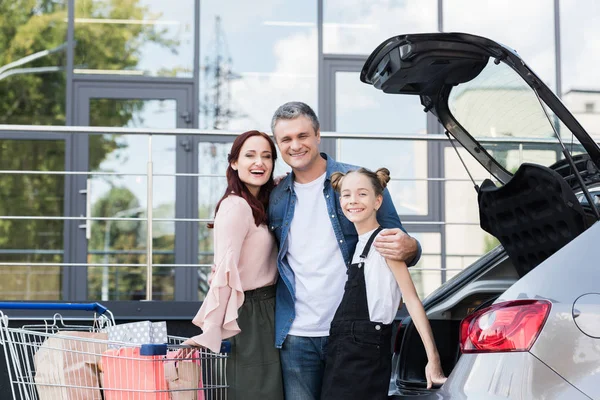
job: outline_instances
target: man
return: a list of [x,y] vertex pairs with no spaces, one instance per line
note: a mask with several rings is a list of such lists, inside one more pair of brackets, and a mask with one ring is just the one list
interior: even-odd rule
[[[278,263],[280,278],[277,284],[275,326],[275,344],[280,350],[285,394],[286,400],[318,400],[320,395],[330,324],[342,297],[347,276],[346,269],[350,264],[358,238],[353,224],[345,218],[340,207],[339,198],[330,184],[330,175],[335,172],[345,172],[359,168],[337,162],[324,153],[319,153],[320,133],[319,122],[313,110],[306,104],[299,102],[289,102],[279,107],[273,117],[271,126],[276,143],[285,162],[292,168],[292,172],[279,183],[271,194],[269,208],[269,224],[279,244]],[[418,261],[421,251],[419,243],[404,232],[388,191],[385,190],[383,203],[377,214],[380,223],[385,229],[374,243],[377,250],[385,257],[405,261],[412,265]]]

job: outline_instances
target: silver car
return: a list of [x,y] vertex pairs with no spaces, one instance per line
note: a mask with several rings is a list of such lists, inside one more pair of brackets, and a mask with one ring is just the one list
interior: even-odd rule
[[499,240],[500,245],[443,285],[423,301],[433,329],[444,369],[449,378],[440,389],[426,390],[424,372],[426,356],[418,333],[408,317],[403,320],[395,343],[394,370],[390,387],[391,398],[468,399],[600,399],[600,223],[600,149],[580,124],[545,84],[513,50],[485,38],[457,33],[399,35],[384,42],[369,57],[361,73],[361,80],[387,93],[418,95],[425,110],[436,116],[445,129],[465,167],[469,164],[465,157],[473,157],[493,178],[473,183],[477,194],[481,227]]

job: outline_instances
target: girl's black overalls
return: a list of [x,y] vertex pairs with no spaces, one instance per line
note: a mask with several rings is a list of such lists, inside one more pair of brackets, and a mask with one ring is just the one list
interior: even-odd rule
[[327,350],[326,365],[322,390],[321,400],[370,400],[387,399],[389,385],[391,373],[391,326],[380,323],[370,321],[366,292],[364,272],[364,262],[375,238],[382,228],[380,226],[370,237],[360,257],[360,263],[350,265],[344,295],[332,322]]

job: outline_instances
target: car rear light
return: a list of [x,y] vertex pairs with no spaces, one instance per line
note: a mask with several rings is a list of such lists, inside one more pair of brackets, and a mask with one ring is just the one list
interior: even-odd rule
[[528,351],[534,343],[546,320],[551,308],[551,302],[544,300],[517,300],[496,304],[478,311],[468,316],[461,322],[460,333],[460,345],[462,353],[512,352],[517,351]]

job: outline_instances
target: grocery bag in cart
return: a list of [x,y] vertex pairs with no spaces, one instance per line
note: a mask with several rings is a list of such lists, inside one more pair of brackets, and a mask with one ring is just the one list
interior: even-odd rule
[[[90,400],[102,400],[99,383],[97,365],[101,355],[107,348],[106,340],[108,334],[95,332],[63,331],[57,335],[53,335],[45,339],[43,343],[34,356],[35,375],[34,379],[40,400],[62,400],[67,399]],[[95,341],[87,341],[81,339],[91,339]]]
[[[204,349],[192,349],[193,359],[175,359],[173,355],[190,346],[181,345],[187,338],[167,336],[168,344],[134,344],[107,340],[102,331],[108,325],[115,325],[113,315],[101,304],[31,303],[0,303],[0,343],[3,347],[12,392],[14,400],[191,400],[225,399],[227,394],[226,364],[230,347],[228,342],[224,342],[220,353],[214,353]],[[77,327],[69,324],[68,331],[58,331],[55,322],[13,328],[9,326],[9,317],[2,312],[7,309],[70,310],[94,311],[94,317],[88,320],[89,324]]]
[[167,329],[167,325],[165,321],[154,322],[148,321],[140,321],[121,324],[106,327],[103,331],[108,333],[108,340],[112,342],[123,342],[137,344],[163,344],[168,342]]
[[164,366],[165,357],[159,353],[166,353],[166,345],[143,345],[139,347],[123,347],[116,349],[109,349],[103,353],[99,367],[102,374],[102,384],[105,400],[128,400],[134,398],[138,400],[170,400]]
[[[167,361],[165,364],[165,376],[169,390],[171,391],[171,400],[205,400],[202,377],[201,364],[201,354],[199,350],[192,350],[190,359],[178,359],[178,352],[174,351],[167,352]],[[190,391],[189,388],[198,388],[199,390]]]
[[[114,325],[114,320],[109,310],[97,303],[84,304],[52,303],[0,302],[0,339],[6,360],[7,372],[13,400],[102,400],[97,368],[97,362],[107,348],[107,335],[98,331],[110,325]],[[77,317],[80,325],[67,325],[60,314],[55,313],[53,317],[42,321],[37,325],[28,325],[17,328],[9,326],[9,317],[3,312],[16,309],[23,310],[43,310],[94,311],[92,316],[83,318]]]

